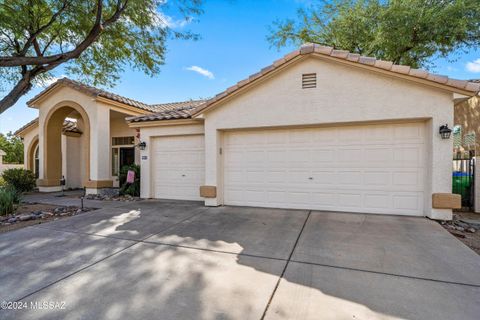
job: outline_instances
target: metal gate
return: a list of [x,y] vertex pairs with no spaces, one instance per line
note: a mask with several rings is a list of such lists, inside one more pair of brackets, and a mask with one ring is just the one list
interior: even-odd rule
[[452,193],[461,195],[462,199],[462,210],[468,211],[472,211],[474,208],[475,172],[475,164],[476,160],[473,152],[457,157],[453,159]]

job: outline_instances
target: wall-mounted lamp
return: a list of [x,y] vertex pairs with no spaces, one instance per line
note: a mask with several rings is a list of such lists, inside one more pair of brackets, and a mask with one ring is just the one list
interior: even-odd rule
[[439,132],[441,136],[442,139],[449,139],[451,135],[452,130],[449,127],[448,129],[448,124],[446,124],[441,126],[440,127]]
[[140,150],[145,150],[146,148],[146,143],[147,142],[143,141],[141,142],[136,146],[138,146]]

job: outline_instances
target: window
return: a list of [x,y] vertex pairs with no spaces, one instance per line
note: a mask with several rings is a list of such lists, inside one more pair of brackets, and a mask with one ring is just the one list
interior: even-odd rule
[[39,177],[39,146],[37,146],[34,153],[34,173],[36,178],[38,179]]
[[302,89],[312,88],[316,88],[316,73],[311,73],[307,74],[302,74]]
[[134,136],[127,136],[125,137],[112,137],[112,176],[118,176],[120,170],[123,166],[133,164],[135,160]]
[[134,136],[127,136],[125,137],[113,137],[112,140],[112,146],[125,145],[134,145]]

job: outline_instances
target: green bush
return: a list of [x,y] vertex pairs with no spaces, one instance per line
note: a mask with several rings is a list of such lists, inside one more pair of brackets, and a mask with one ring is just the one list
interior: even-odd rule
[[3,179],[7,185],[12,187],[19,192],[25,192],[32,191],[36,185],[36,180],[35,175],[32,171],[18,168],[11,168],[13,169],[8,169],[4,171],[2,175]]
[[[123,166],[120,170],[119,176],[120,190],[120,194],[123,195],[140,196],[140,166],[135,164],[131,164],[133,165],[129,165]],[[135,178],[133,183],[128,183],[126,182],[127,176],[127,174],[129,170],[133,170],[135,173]]]
[[20,201],[20,195],[14,188],[10,187],[0,187],[0,215],[6,215],[11,214],[15,211],[16,207],[16,206]]

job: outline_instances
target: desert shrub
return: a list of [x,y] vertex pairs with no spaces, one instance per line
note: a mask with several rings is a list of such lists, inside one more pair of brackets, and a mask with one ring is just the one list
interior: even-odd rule
[[15,211],[16,207],[16,206],[20,201],[20,194],[12,187],[8,186],[6,187],[0,187],[0,215],[6,215],[11,214]]
[[19,168],[11,168],[13,169],[8,169],[3,172],[2,176],[4,180],[7,185],[12,187],[19,192],[25,192],[32,191],[36,185],[36,180],[35,175],[32,171]]
[[[120,190],[120,194],[123,195],[140,196],[140,166],[135,164],[131,164],[133,165],[128,165],[124,166],[120,169],[119,176]],[[133,183],[126,182],[127,178],[127,174],[129,170],[135,171],[135,178]]]

